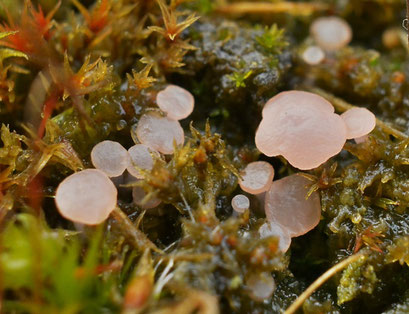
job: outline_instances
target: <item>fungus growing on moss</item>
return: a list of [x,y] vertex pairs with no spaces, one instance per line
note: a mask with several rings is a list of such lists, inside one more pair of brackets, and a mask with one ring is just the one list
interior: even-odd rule
[[137,126],[136,133],[138,140],[143,144],[154,150],[164,154],[173,154],[174,150],[174,140],[178,146],[184,144],[184,132],[179,122],[174,120],[151,113],[152,114],[145,114],[141,117]]
[[349,44],[352,38],[352,30],[348,23],[344,20],[340,18],[335,16],[329,17],[321,17],[316,19],[312,24],[310,28],[310,32],[313,37],[319,46],[323,49],[327,51],[334,51],[338,49],[342,48]]
[[280,226],[292,237],[296,237],[304,234],[313,229],[320,222],[321,210],[320,199],[318,193],[314,192],[307,198],[309,180],[306,178],[297,174],[293,174],[282,179],[274,181],[270,189],[266,194],[265,199],[265,210],[267,218],[269,221]]
[[145,201],[146,194],[142,187],[137,186],[132,189],[133,202],[139,206],[140,206],[145,209],[148,209],[156,207],[161,203],[161,200],[157,198],[150,198],[149,200]]
[[255,162],[249,163],[241,173],[242,179],[239,180],[239,184],[242,190],[251,194],[259,194],[264,192],[268,190],[271,186],[274,175],[274,169],[268,162],[262,161]]
[[242,213],[248,209],[249,209],[250,205],[250,201],[249,200],[245,195],[239,194],[235,196],[234,196],[231,201],[231,204],[234,210],[239,213]]
[[106,140],[101,142],[94,146],[91,152],[91,160],[94,167],[102,171],[110,177],[115,177],[119,176],[124,172],[128,165],[129,161],[129,155],[127,151],[120,143],[113,141]]
[[189,116],[192,112],[194,108],[194,98],[192,94],[188,91],[178,86],[174,85],[169,85],[163,90],[158,93],[156,99],[157,104],[161,110],[167,114],[167,117],[173,120],[180,120],[185,118]]
[[364,136],[368,134],[375,128],[376,122],[376,118],[374,114],[365,108],[360,108],[356,107],[352,108],[341,114],[341,116],[345,123],[347,128],[347,139],[358,139]]
[[117,202],[117,191],[113,183],[105,173],[97,169],[87,169],[73,174],[63,180],[59,185],[56,191],[55,200],[56,205],[61,215],[66,218],[74,222],[91,225],[95,225],[101,223],[106,220],[115,207]]
[[283,227],[277,223],[273,222],[265,222],[259,229],[259,233],[261,238],[265,238],[267,237],[274,236],[279,238],[279,248],[282,252],[286,252],[289,248],[291,244],[291,237],[287,230]]
[[315,65],[319,64],[323,61],[325,57],[325,53],[324,52],[320,47],[316,46],[310,46],[304,50],[302,54],[302,58],[307,64],[311,65]]
[[263,272],[261,273],[253,274],[249,276],[249,277],[246,281],[247,289],[248,287],[250,297],[254,300],[260,302],[264,301],[265,299],[270,298],[276,289],[276,285],[274,280],[270,273]]
[[270,99],[266,104],[263,110],[263,118],[256,132],[255,141],[257,148],[263,153],[268,156],[276,156],[281,155],[286,158],[291,165],[302,170],[309,170],[317,167],[341,151],[346,139],[346,127],[344,121],[339,115],[335,114],[333,106],[325,99],[315,94],[301,91],[290,91],[283,92]]
[[134,177],[138,179],[143,179],[144,177],[135,167],[145,170],[151,170],[153,166],[153,159],[150,151],[148,147],[142,144],[137,144],[128,149],[129,156],[130,156],[127,168],[128,172]]

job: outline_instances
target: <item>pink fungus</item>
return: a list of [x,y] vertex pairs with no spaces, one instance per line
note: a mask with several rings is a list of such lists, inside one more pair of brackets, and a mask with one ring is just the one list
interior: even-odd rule
[[274,181],[270,189],[266,194],[265,199],[265,210],[267,218],[269,221],[282,227],[292,237],[296,237],[304,234],[313,229],[320,222],[321,210],[320,199],[318,193],[314,191],[307,199],[308,188],[311,182],[303,176],[297,174],[293,174],[282,179]]
[[154,162],[150,151],[148,147],[142,144],[138,144],[131,147],[128,151],[130,156],[128,165],[127,169],[129,173],[133,176],[138,179],[143,179],[144,177],[142,173],[136,168],[138,168],[149,171],[152,169]]
[[259,233],[261,238],[265,238],[267,237],[274,236],[279,238],[279,248],[282,252],[286,252],[289,248],[291,244],[291,237],[287,230],[285,228],[278,224],[273,222],[265,222],[259,229]]
[[146,194],[143,188],[138,186],[133,188],[132,193],[134,203],[141,207],[145,209],[148,209],[156,207],[161,203],[161,200],[157,198],[151,198],[147,200],[145,200],[146,196]]
[[117,142],[113,141],[106,140],[101,142],[94,146],[91,152],[91,161],[95,168],[99,169],[104,172],[110,177],[115,177],[119,176],[124,172],[127,167],[129,160],[129,156],[127,151],[122,145]]
[[317,65],[321,63],[324,59],[325,58],[325,54],[323,50],[320,47],[316,46],[309,46],[309,47],[305,49],[302,55],[303,60],[308,64],[311,65]]
[[359,108],[355,107],[355,108],[350,109],[345,112],[341,115],[346,125],[347,129],[347,139],[356,139],[364,136],[368,134],[375,128],[376,122],[376,118],[374,114],[365,108]]
[[266,272],[255,274],[250,275],[246,282],[247,287],[251,298],[256,301],[261,302],[268,298],[270,298],[276,289],[276,285],[274,279],[270,273]]
[[242,172],[241,174],[242,178],[239,182],[239,184],[242,190],[251,194],[259,194],[264,192],[268,190],[271,186],[274,175],[274,169],[268,162],[260,161],[256,161],[248,164]]
[[242,213],[248,209],[249,209],[250,205],[250,201],[249,200],[245,195],[240,194],[235,196],[232,199],[231,204],[234,210],[239,213]]
[[138,138],[141,143],[158,152],[165,154],[173,154],[174,150],[174,140],[178,146],[184,144],[184,132],[179,122],[171,119],[154,114],[144,114],[139,121],[136,132]]
[[108,218],[109,214],[114,210],[117,202],[117,191],[113,183],[105,173],[97,169],[87,169],[73,174],[63,180],[59,185],[56,191],[55,200],[57,207],[62,216],[74,222],[92,225],[101,223]]
[[344,47],[349,44],[352,38],[352,30],[348,23],[344,20],[340,18],[335,16],[329,17],[321,17],[315,20],[311,25],[310,32],[317,43],[321,48],[327,51],[334,51]]
[[255,141],[257,148],[263,153],[268,156],[276,156],[281,155],[286,158],[291,165],[302,170],[307,170],[315,168],[327,161],[327,160],[341,151],[346,139],[346,127],[344,121],[339,115],[335,114],[333,106],[326,100],[320,96],[311,93],[300,91],[289,91],[280,93],[268,101],[263,110],[263,118],[256,132]]
[[183,119],[187,117],[192,113],[194,106],[194,98],[192,94],[188,91],[178,86],[174,85],[169,85],[163,90],[158,93],[156,99],[157,104],[161,110],[165,112],[170,119],[175,120],[179,120]]

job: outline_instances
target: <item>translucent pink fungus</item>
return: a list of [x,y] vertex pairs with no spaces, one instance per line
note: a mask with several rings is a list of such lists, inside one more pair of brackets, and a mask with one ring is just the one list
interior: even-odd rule
[[341,115],[347,127],[347,139],[359,138],[368,134],[375,128],[376,122],[376,118],[374,114],[365,108],[359,108],[355,107],[355,108],[350,109],[343,113]]
[[148,171],[152,169],[154,162],[150,151],[148,147],[142,144],[138,144],[129,148],[128,152],[130,157],[127,169],[130,174],[136,178],[143,179],[144,177],[142,173],[135,167]]
[[279,238],[279,248],[282,252],[286,252],[289,248],[291,244],[291,237],[287,230],[283,227],[276,223],[272,222],[265,222],[259,229],[259,233],[261,238],[267,238],[265,237],[275,236]]
[[316,65],[319,64],[323,61],[325,57],[325,53],[324,52],[320,47],[316,46],[310,46],[306,49],[305,49],[302,55],[303,60],[308,64],[312,65]]
[[192,113],[194,106],[194,98],[192,94],[188,91],[178,86],[174,85],[169,85],[163,90],[158,93],[156,99],[157,104],[161,110],[167,113],[168,118],[175,120],[179,120],[183,119],[187,117]]
[[308,188],[312,182],[300,175],[294,174],[273,182],[272,186],[265,196],[265,210],[267,218],[270,222],[280,225],[288,232],[291,237],[296,237],[304,234],[313,229],[320,222],[321,210],[320,199],[318,193],[314,192],[306,199]]
[[329,51],[334,51],[348,45],[352,38],[352,30],[348,23],[344,20],[340,18],[335,16],[329,17],[321,17],[315,20],[312,24],[310,30],[311,34],[319,46],[323,49]]
[[138,186],[133,188],[132,193],[134,203],[141,207],[145,209],[148,209],[156,207],[161,203],[161,200],[156,198],[152,198],[148,200],[145,202],[143,202],[146,196],[146,195],[145,191],[140,187]]
[[64,179],[59,185],[56,191],[55,200],[57,207],[62,216],[72,221],[85,224],[92,225],[98,224],[106,220],[115,207],[117,202],[117,190],[112,182],[105,173],[97,169],[87,169],[80,172],[75,173]]
[[301,91],[289,91],[283,92],[270,99],[266,104],[263,110],[263,118],[256,133],[255,142],[258,149],[267,156],[276,156],[281,155],[285,157],[292,166],[304,170],[314,169],[341,151],[346,140],[346,126],[342,118],[338,115],[334,113],[334,108],[327,100],[315,94]]
[[274,169],[268,162],[260,161],[249,163],[241,173],[242,179],[238,181],[242,190],[251,194],[259,194],[264,192],[268,190],[271,186],[274,175]]
[[179,122],[165,117],[160,117],[159,115],[153,114],[144,114],[140,119],[136,131],[137,137],[141,143],[156,151],[165,154],[173,154],[174,150],[174,140],[178,146],[184,144],[184,132]]
[[129,156],[127,151],[122,145],[117,142],[113,141],[106,140],[101,142],[94,146],[91,152],[91,161],[95,168],[99,169],[104,172],[110,177],[115,177],[119,176],[124,172],[128,165],[129,160]]
[[250,201],[249,200],[245,195],[239,194],[232,198],[231,204],[234,210],[239,213],[242,213],[248,209],[249,209],[250,205]]
[[269,273],[264,272],[256,274],[252,274],[246,281],[246,284],[248,288],[249,292],[251,298],[256,301],[261,302],[270,297],[275,292],[276,286],[274,279]]

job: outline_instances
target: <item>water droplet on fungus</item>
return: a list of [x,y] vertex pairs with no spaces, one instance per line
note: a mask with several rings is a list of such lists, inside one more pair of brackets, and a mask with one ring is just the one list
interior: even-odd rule
[[268,162],[262,161],[255,162],[249,163],[241,173],[242,178],[243,179],[239,180],[239,184],[243,191],[247,192],[251,194],[259,194],[264,192],[268,190],[271,186],[274,175],[274,169]]
[[372,112],[365,108],[359,108],[355,107],[355,108],[350,109],[345,112],[341,114],[341,116],[345,123],[347,127],[347,139],[356,139],[364,136],[368,134],[375,128],[376,122],[376,117]]
[[127,169],[130,174],[136,178],[143,179],[144,177],[135,167],[135,166],[141,169],[147,170],[148,171],[152,169],[154,162],[148,147],[142,144],[137,144],[129,148],[128,152],[130,157]]
[[231,204],[234,210],[239,213],[242,213],[248,209],[249,209],[250,205],[250,201],[249,200],[245,195],[239,194],[235,196],[234,196],[231,201]]
[[293,174],[282,179],[274,181],[270,189],[266,194],[265,201],[265,210],[267,218],[270,222],[281,225],[288,232],[291,237],[296,237],[304,234],[313,229],[320,222],[321,210],[320,199],[318,193],[314,192],[306,199],[309,187],[310,181],[306,178],[297,174]]
[[349,44],[352,38],[352,30],[348,23],[344,20],[340,18],[335,16],[329,17],[321,17],[316,19],[311,25],[310,32],[313,37],[319,46],[323,49],[327,51],[334,51],[344,47]]
[[113,183],[105,173],[97,169],[87,169],[73,174],[63,180],[59,185],[56,191],[55,199],[56,205],[61,215],[67,219],[76,222],[91,225],[95,225],[101,223],[108,218],[109,214],[114,210],[117,202],[117,191]]
[[192,94],[188,91],[178,86],[174,85],[169,85],[163,90],[158,93],[156,99],[157,104],[161,110],[165,112],[170,119],[175,120],[180,120],[185,118],[189,116],[192,112],[194,108],[194,98]]
[[291,165],[302,170],[307,170],[316,168],[341,151],[346,140],[346,127],[344,121],[339,115],[335,114],[333,106],[326,100],[320,96],[311,93],[300,91],[289,91],[278,94],[268,101],[263,111],[263,118],[256,132],[255,141],[257,148],[268,157],[281,155],[286,158]]
[[320,47],[316,46],[309,46],[309,47],[305,49],[302,55],[303,60],[308,64],[311,65],[317,65],[321,63],[324,59],[325,58],[325,54],[323,50]]
[[94,167],[104,172],[110,177],[115,177],[120,176],[124,172],[127,167],[129,160],[129,156],[127,151],[122,145],[117,142],[113,141],[106,140],[101,142],[94,146],[91,152],[91,160]]
[[184,132],[179,122],[171,119],[154,114],[144,114],[140,119],[136,129],[136,133],[139,141],[143,144],[154,150],[164,154],[173,154],[174,150],[174,140],[178,146],[184,144]]
[[274,236],[279,238],[279,248],[282,252],[286,252],[289,248],[291,244],[291,237],[285,228],[276,223],[270,222],[265,222],[259,229],[259,233],[261,238],[265,238],[267,237]]

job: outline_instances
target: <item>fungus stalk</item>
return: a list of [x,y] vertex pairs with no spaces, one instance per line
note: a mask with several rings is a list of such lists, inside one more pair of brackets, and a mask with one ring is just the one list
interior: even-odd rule
[[321,286],[330,278],[340,271],[342,270],[350,264],[356,261],[365,255],[361,253],[357,253],[336,264],[328,270],[317,279],[296,299],[284,313],[285,314],[293,314],[301,307],[305,300],[309,297]]

